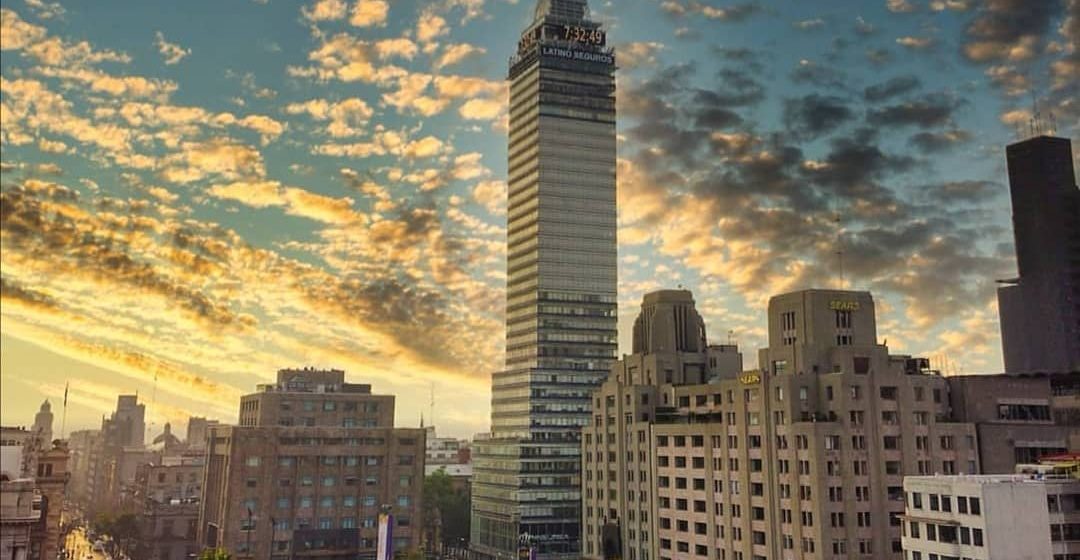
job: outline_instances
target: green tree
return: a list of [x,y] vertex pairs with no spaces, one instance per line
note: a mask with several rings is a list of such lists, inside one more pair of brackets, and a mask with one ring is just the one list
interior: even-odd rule
[[453,479],[446,473],[445,469],[439,469],[425,478],[423,491],[424,509],[424,527],[430,530],[439,524],[441,540],[444,544],[453,545],[457,543],[462,539],[468,539],[470,527],[470,508],[469,497],[465,489],[455,488]]
[[198,560],[232,560],[232,556],[223,549],[205,549],[200,555]]

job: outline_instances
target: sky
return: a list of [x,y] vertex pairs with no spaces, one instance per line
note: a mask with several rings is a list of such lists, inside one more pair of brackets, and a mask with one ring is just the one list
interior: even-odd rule
[[[489,429],[489,377],[502,363],[504,328],[507,62],[532,14],[532,0],[98,1],[2,0],[0,40],[0,180],[0,423],[29,425],[41,401],[51,398],[59,426],[65,383],[70,387],[64,430],[98,427],[120,393],[137,393],[148,406],[148,430],[183,426],[190,414],[235,422],[239,396],[273,379],[278,368],[308,366],[344,368],[348,379],[397,396],[397,425],[436,424],[441,434],[465,437]],[[924,355],[949,373],[993,373],[1002,370],[994,280],[1016,276],[1003,146],[1031,134],[1032,112],[1038,110],[1043,128],[1074,139],[1080,127],[1080,0],[914,0],[727,2],[700,0],[592,0],[591,16],[605,25],[617,60],[620,348],[628,352],[630,327],[644,293],[665,286],[692,289],[712,342],[738,342],[749,368],[765,343],[765,306],[770,295],[816,286],[871,290],[877,303],[879,339],[894,353]]]

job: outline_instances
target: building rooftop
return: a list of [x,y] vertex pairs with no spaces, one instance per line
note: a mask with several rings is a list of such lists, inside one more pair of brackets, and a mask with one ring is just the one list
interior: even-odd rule
[[1032,473],[1028,474],[992,474],[970,475],[965,474],[953,475],[939,475],[908,476],[904,477],[904,482],[947,482],[951,483],[960,482],[983,485],[1000,484],[1035,484],[1058,483],[1070,481],[1071,477],[1067,475],[1050,473]]

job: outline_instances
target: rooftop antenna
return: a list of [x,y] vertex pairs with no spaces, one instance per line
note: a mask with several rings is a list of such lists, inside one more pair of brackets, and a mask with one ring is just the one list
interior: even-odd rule
[[60,439],[64,439],[66,432],[66,415],[68,399],[69,386],[69,382],[66,382],[65,385],[62,414],[61,434]]
[[839,198],[834,192],[834,212],[833,221],[835,225],[836,235],[836,250],[839,280],[839,285],[838,289],[845,290],[844,265],[844,252],[842,238],[842,231],[841,218],[839,210]]
[[436,425],[435,424],[434,410],[435,404],[435,385],[433,381],[430,386],[429,416],[430,421],[432,426]]
[[1036,92],[1032,89],[1032,120],[1033,136],[1037,136],[1042,134],[1042,119],[1038,108]]

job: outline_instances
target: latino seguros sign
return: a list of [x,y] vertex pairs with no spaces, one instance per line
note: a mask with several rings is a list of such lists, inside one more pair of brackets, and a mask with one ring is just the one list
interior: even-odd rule
[[541,52],[543,56],[547,56],[573,60],[610,64],[614,64],[614,56],[610,54],[572,49],[561,48],[550,46],[544,46]]

